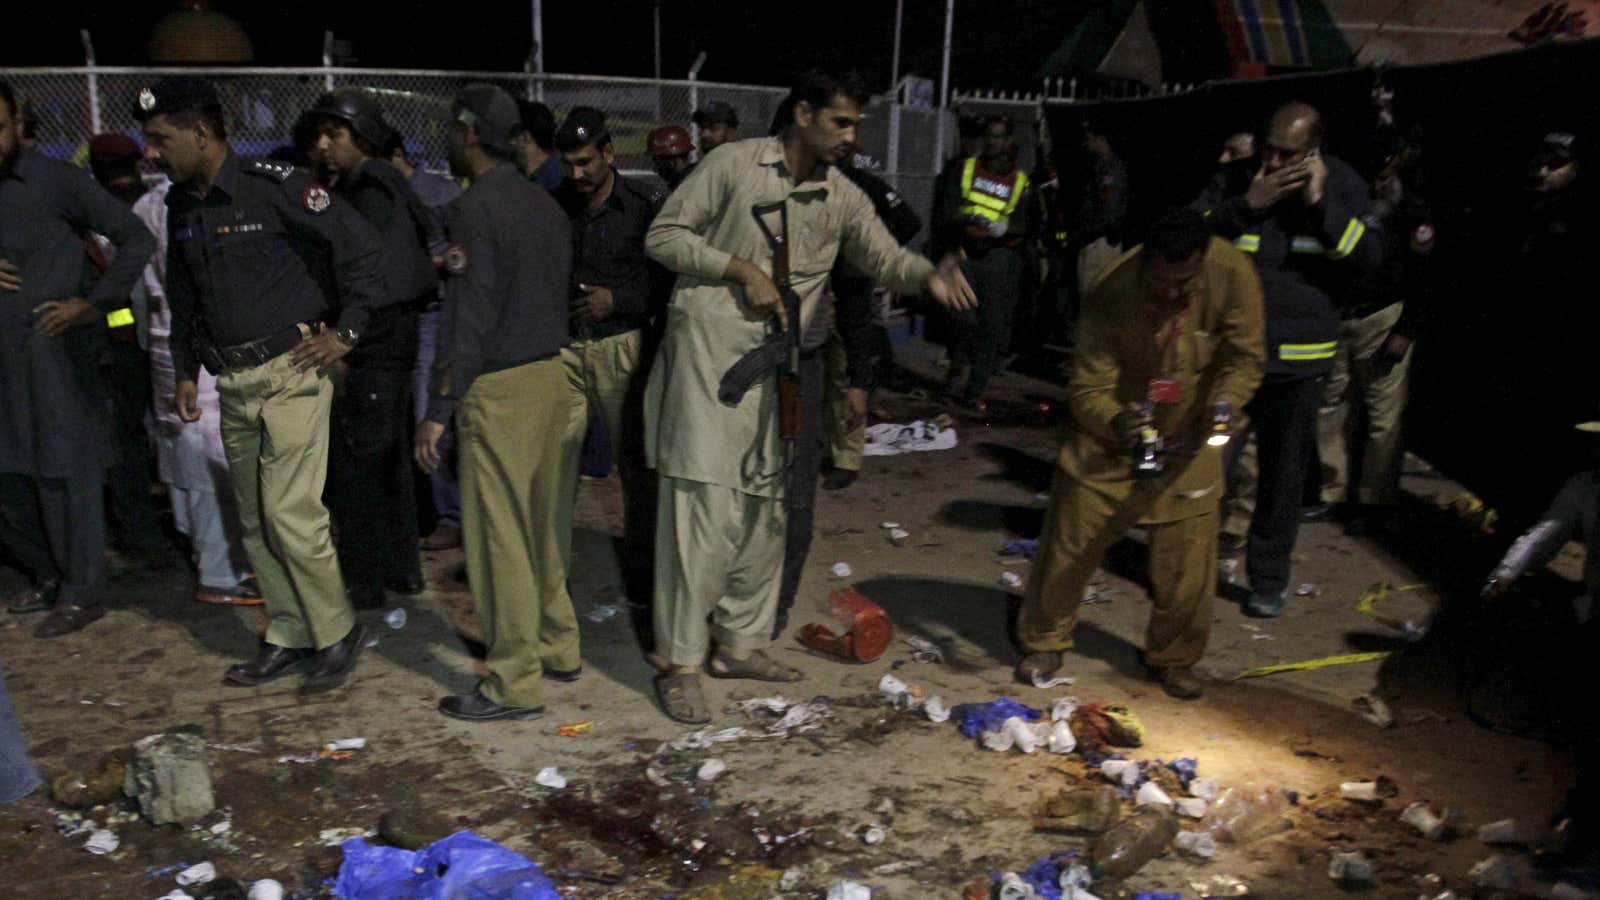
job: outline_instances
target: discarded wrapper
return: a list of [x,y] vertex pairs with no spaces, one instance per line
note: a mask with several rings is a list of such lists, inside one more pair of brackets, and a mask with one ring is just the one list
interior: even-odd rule
[[1070,685],[1075,683],[1075,678],[1066,676],[1059,676],[1047,678],[1036,675],[1032,680],[1032,684],[1035,688],[1049,690],[1057,687]]
[[1023,588],[1023,579],[1015,573],[1010,571],[1002,571],[999,577],[999,583],[1008,588],[1014,590]]
[[845,562],[837,562],[829,569],[834,578],[847,578],[851,576],[853,572],[852,568]]
[[931,696],[925,703],[923,709],[931,722],[942,723],[949,720],[951,713],[940,695]]
[[210,862],[203,862],[182,870],[176,876],[176,880],[179,885],[184,886],[206,884],[216,879],[216,870],[214,864]]
[[1146,781],[1137,791],[1135,797],[1136,805],[1142,806],[1151,805],[1171,807],[1175,804],[1172,798],[1157,784],[1153,781]]
[[808,648],[854,662],[871,662],[881,657],[888,647],[893,637],[893,625],[885,611],[853,587],[847,587],[832,592],[829,601],[829,609],[835,617],[848,624],[847,630],[841,635],[821,624],[814,623],[803,626],[798,637],[799,642]]
[[583,615],[590,622],[598,624],[606,622],[616,617],[620,612],[620,606],[613,604],[596,605]]
[[579,737],[589,732],[594,724],[592,720],[580,722],[563,724],[558,726],[557,736],[568,737]]
[[556,767],[547,767],[540,770],[537,774],[535,780],[539,785],[557,790],[565,789],[568,783],[567,779],[561,775]]
[[347,738],[343,739],[336,739],[325,744],[323,749],[331,753],[334,752],[356,750],[364,749],[367,742],[365,738]]
[[727,764],[721,758],[712,758],[706,760],[699,768],[696,773],[697,779],[704,782],[713,781],[727,770]]

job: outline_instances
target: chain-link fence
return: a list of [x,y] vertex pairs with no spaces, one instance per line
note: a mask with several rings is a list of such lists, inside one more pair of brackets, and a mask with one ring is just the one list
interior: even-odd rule
[[[210,78],[220,91],[233,143],[242,154],[263,155],[290,141],[294,120],[333,87],[361,86],[378,92],[389,120],[405,138],[410,156],[425,167],[443,170],[446,164],[445,136],[449,101],[465,83],[493,82],[517,97],[545,102],[559,118],[578,105],[594,106],[607,114],[621,170],[640,173],[651,169],[644,141],[649,131],[662,123],[691,127],[691,113],[714,99],[729,104],[739,113],[741,136],[766,135],[786,88],[689,81],[566,75],[332,68],[251,68],[177,69],[91,67],[53,69],[1,69],[0,74],[32,108],[40,151],[59,158],[82,157],[89,134],[113,132],[139,137],[134,113],[139,91],[164,75],[181,74]],[[873,158],[924,218],[931,207],[933,178],[956,137],[953,121],[941,130],[939,110],[896,106],[879,98],[870,105],[860,133],[864,153]]]

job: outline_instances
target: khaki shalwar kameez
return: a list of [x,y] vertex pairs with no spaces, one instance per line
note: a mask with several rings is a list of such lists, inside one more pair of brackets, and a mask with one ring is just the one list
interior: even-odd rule
[[726,145],[707,157],[669,198],[647,234],[646,253],[677,275],[661,347],[651,373],[645,401],[646,453],[661,476],[656,542],[654,620],[658,652],[675,666],[699,666],[705,661],[711,640],[736,653],[769,645],[784,552],[783,461],[775,377],[761,378],[735,408],[718,401],[716,388],[727,369],[766,339],[771,316],[750,311],[737,284],[723,279],[731,258],[742,257],[771,273],[772,252],[751,208],[783,200],[787,207],[791,282],[801,299],[801,321],[789,327],[809,328],[823,308],[823,286],[839,252],[878,282],[904,292],[918,292],[934,270],[930,261],[901,247],[880,221],[867,195],[832,167],[822,167],[798,185],[788,168],[779,138],[759,138]]
[[[1132,526],[1148,529],[1153,610],[1146,636],[1146,663],[1159,667],[1188,667],[1199,661],[1207,644],[1215,586],[1217,517],[1222,489],[1222,450],[1205,445],[1213,403],[1226,400],[1240,411],[1261,382],[1264,360],[1262,290],[1249,259],[1226,242],[1213,237],[1205,255],[1202,293],[1177,320],[1159,320],[1143,286],[1144,250],[1136,247],[1112,264],[1085,303],[1078,328],[1074,371],[1067,389],[1072,418],[1058,464],[1037,559],[1028,584],[1017,630],[1025,652],[1069,650],[1083,593],[1106,551]],[[1130,452],[1114,439],[1112,420],[1127,404],[1147,399],[1153,378],[1171,378],[1182,383],[1179,402],[1156,404],[1155,425],[1168,442],[1181,442],[1182,449],[1166,454],[1167,474],[1146,484],[1133,480]]]

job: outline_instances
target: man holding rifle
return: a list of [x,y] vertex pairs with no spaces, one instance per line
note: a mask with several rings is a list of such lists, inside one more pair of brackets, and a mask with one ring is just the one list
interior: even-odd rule
[[706,158],[669,198],[646,236],[647,254],[678,275],[663,340],[646,395],[646,451],[661,477],[656,542],[654,616],[657,651],[664,665],[656,687],[667,716],[688,725],[710,721],[699,673],[708,663],[712,676],[782,682],[798,680],[801,674],[766,655],[777,603],[786,527],[786,458],[792,459],[798,434],[795,396],[788,416],[779,417],[779,394],[798,389],[796,367],[812,364],[827,334],[822,287],[839,252],[875,280],[902,292],[926,292],[951,309],[968,309],[976,302],[953,257],[937,266],[899,245],[882,224],[865,194],[831,166],[852,150],[867,93],[858,79],[812,72],[791,92],[792,116],[777,136],[736,142]]

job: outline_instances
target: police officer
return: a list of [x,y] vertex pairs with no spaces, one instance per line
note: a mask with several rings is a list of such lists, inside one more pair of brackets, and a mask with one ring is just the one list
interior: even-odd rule
[[940,206],[951,217],[937,226],[952,234],[950,242],[962,247],[968,257],[963,269],[980,301],[978,309],[954,317],[955,336],[948,388],[954,394],[964,373],[967,377],[958,399],[971,408],[982,409],[982,395],[991,377],[1001,369],[1001,356],[1010,339],[1011,322],[1026,275],[1029,239],[1037,226],[1037,211],[1028,177],[1016,167],[1017,147],[1013,140],[1013,124],[1008,116],[996,115],[987,120],[982,155],[967,159],[957,177],[946,185],[946,197]]
[[693,145],[688,131],[679,126],[660,126],[647,134],[647,147],[652,159],[653,170],[666,184],[669,192],[677,187],[696,166],[691,159]]
[[513,139],[513,159],[521,172],[536,184],[548,191],[554,191],[564,180],[564,171],[561,159],[552,146],[556,120],[549,106],[537,101],[518,100],[520,127]]
[[[573,266],[571,341],[561,352],[574,404],[568,438],[580,445],[591,415],[599,416],[615,452],[625,503],[625,568],[632,597],[648,598],[654,487],[643,458],[642,390],[652,348],[647,335],[665,300],[666,271],[644,255],[644,237],[667,195],[663,189],[650,189],[623,176],[615,167],[615,151],[604,114],[592,107],[574,107],[553,138],[566,170],[566,180],[555,194],[572,224]],[[557,528],[570,531],[576,495],[576,480],[572,482]]]
[[487,639],[486,675],[474,690],[442,698],[438,708],[449,717],[475,721],[536,718],[543,713],[543,676],[571,682],[581,675],[578,626],[566,585],[566,557],[571,531],[549,526],[560,512],[577,450],[566,426],[574,404],[560,352],[567,339],[572,240],[567,216],[547,193],[521,176],[510,163],[518,120],[515,100],[493,85],[472,84],[456,95],[448,138],[452,172],[472,182],[451,210],[445,303],[427,416],[417,429],[414,453],[425,472],[440,464],[439,439],[454,413],[459,439],[464,544],[468,577]]
[[1296,101],[1278,108],[1268,125],[1260,166],[1243,192],[1223,197],[1217,184],[1196,202],[1214,232],[1253,258],[1265,292],[1267,373],[1249,408],[1257,436],[1259,472],[1256,502],[1249,533],[1247,565],[1252,591],[1245,612],[1262,618],[1282,615],[1303,497],[1323,381],[1337,355],[1340,326],[1339,305],[1352,279],[1377,268],[1382,256],[1381,228],[1370,219],[1370,192],[1358,174],[1344,162],[1321,152],[1322,121],[1317,109]]
[[692,121],[697,127],[700,137],[700,154],[702,159],[717,147],[737,140],[739,120],[736,109],[726,102],[713,100],[692,114]]
[[[95,183],[87,173],[19,146],[18,102],[10,86],[0,80],[0,541],[33,580],[30,588],[6,599],[10,613],[52,611],[34,633],[43,638],[74,632],[105,614],[94,593],[104,574],[105,530],[102,491],[111,448],[106,401],[97,369],[106,340],[107,315],[128,307],[130,292],[155,248],[154,240],[132,212]],[[109,269],[84,293],[86,256],[82,236],[88,230],[106,237],[116,250]]]
[[[287,164],[237,156],[227,142],[219,98],[211,83],[195,77],[168,77],[138,92],[136,116],[143,125],[147,157],[174,180],[169,199],[168,301],[172,311],[171,345],[177,381],[174,402],[184,421],[198,420],[196,375],[202,361],[217,377],[223,434],[247,552],[256,571],[270,620],[261,649],[253,659],[228,669],[224,682],[242,687],[263,684],[311,664],[301,690],[310,693],[337,688],[354,668],[365,637],[346,597],[322,496],[327,472],[329,413],[334,393],[329,368],[358,345],[372,310],[384,302],[380,237],[357,211]],[[337,325],[324,323],[338,309]]]
[[383,239],[381,267],[385,277],[385,305],[373,310],[360,345],[346,357],[347,372],[336,387],[331,426],[331,461],[326,499],[339,534],[339,556],[348,594],[357,609],[381,607],[387,588],[402,594],[418,594],[423,588],[418,545],[417,511],[411,460],[410,382],[418,350],[419,312],[435,294],[438,280],[428,248],[428,213],[404,176],[381,155],[394,134],[372,93],[358,88],[342,88],[326,95],[312,113],[318,128],[318,149],[336,180],[334,190],[379,231]]

